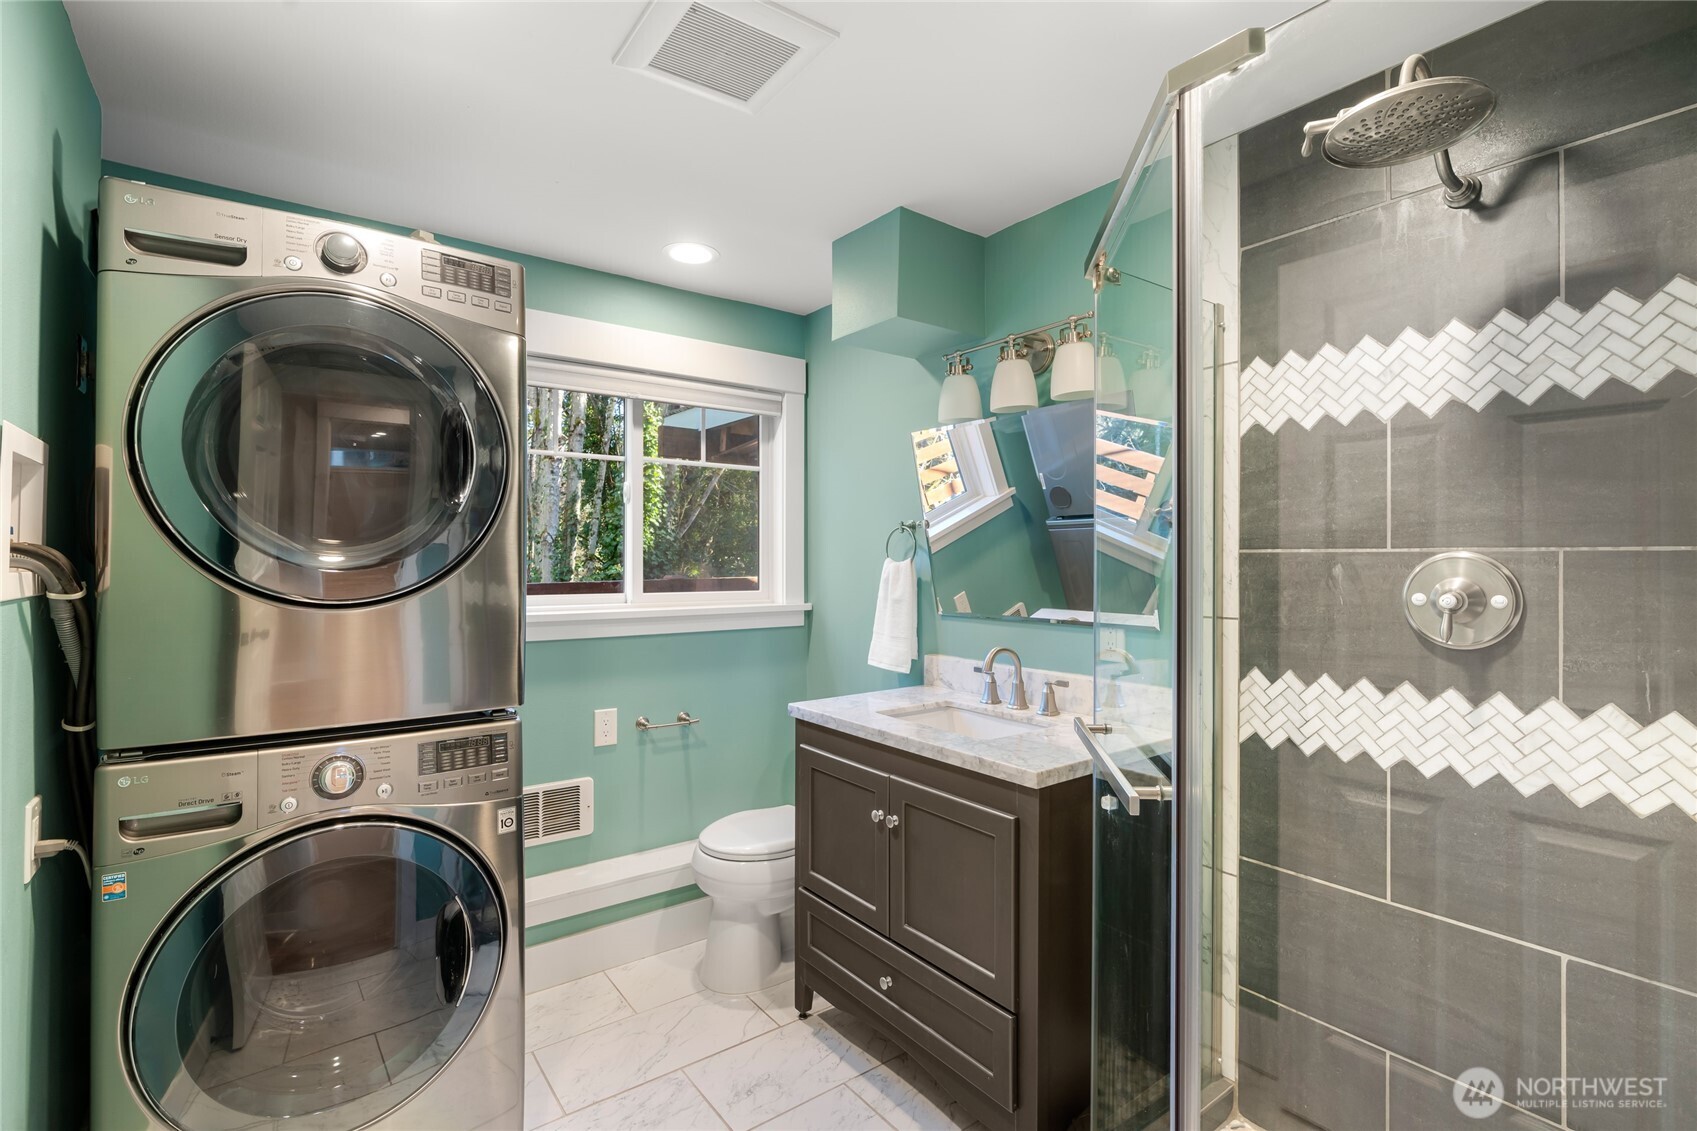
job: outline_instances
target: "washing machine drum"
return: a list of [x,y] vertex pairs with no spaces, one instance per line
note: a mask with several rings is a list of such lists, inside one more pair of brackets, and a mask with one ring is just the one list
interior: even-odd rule
[[220,308],[185,328],[157,354],[131,402],[128,422],[131,472],[156,524],[195,564],[224,582],[282,602],[350,605],[388,600],[444,576],[476,549],[496,518],[510,474],[507,433],[499,408],[469,359],[440,333],[398,309],[360,296],[309,290],[256,296]]
[[373,820],[332,825],[274,844],[217,874],[155,935],[132,983],[125,1023],[128,1066],[137,1089],[170,1125],[188,1131],[211,1131],[311,1116],[302,1123],[326,1131],[363,1126],[417,1095],[468,1042],[493,993],[506,936],[494,883],[476,858],[421,826]]

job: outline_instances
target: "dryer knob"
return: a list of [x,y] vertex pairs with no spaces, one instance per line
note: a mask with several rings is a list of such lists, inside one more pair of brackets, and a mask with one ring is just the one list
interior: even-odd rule
[[343,273],[349,273],[358,270],[365,262],[365,250],[358,240],[345,232],[334,232],[324,238],[319,249],[320,257],[326,266],[333,270]]

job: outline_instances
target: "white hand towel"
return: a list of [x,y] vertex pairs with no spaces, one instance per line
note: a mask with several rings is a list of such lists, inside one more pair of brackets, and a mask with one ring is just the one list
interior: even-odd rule
[[912,557],[901,561],[886,558],[881,573],[868,659],[869,665],[906,674],[918,655],[916,572]]

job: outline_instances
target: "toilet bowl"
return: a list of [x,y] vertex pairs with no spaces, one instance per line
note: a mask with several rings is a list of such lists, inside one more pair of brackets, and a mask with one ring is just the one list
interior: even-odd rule
[[699,837],[692,861],[698,887],[713,900],[706,944],[699,972],[701,982],[712,991],[729,994],[748,994],[760,989],[772,979],[782,962],[781,916],[794,906],[795,809],[790,805],[734,813],[710,824]]

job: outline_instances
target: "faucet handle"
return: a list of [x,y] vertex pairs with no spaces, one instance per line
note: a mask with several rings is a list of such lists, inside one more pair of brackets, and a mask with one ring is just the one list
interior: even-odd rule
[[1044,681],[1038,712],[1042,716],[1056,716],[1060,715],[1055,688],[1061,688],[1070,687],[1070,681],[1062,679],[1049,679]]
[[[993,669],[988,671],[981,665],[975,665],[972,671],[984,675],[984,683],[979,703],[986,705],[1000,705],[1001,701]],[[1018,694],[1023,695],[1022,690]]]

